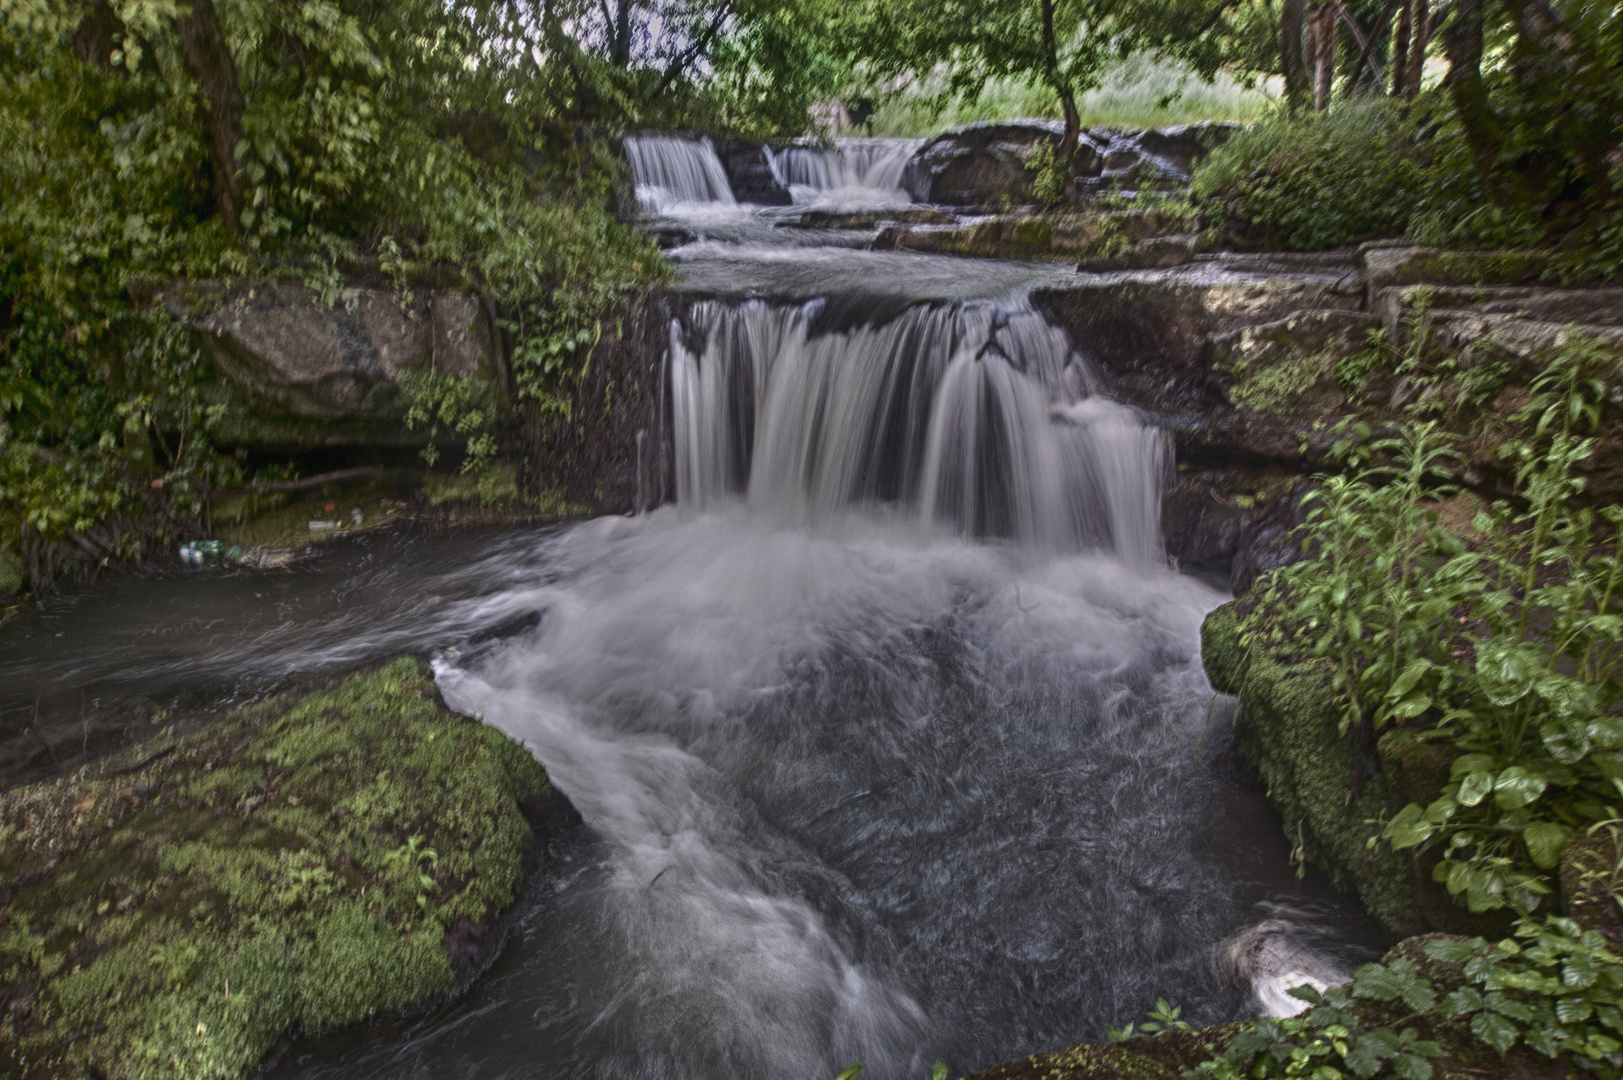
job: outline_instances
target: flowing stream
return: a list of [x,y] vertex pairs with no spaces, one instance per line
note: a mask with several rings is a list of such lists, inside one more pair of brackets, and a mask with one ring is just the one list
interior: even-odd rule
[[[1254,1014],[1278,997],[1279,969],[1219,981],[1213,947],[1269,915],[1284,939],[1319,942],[1283,963],[1332,975],[1352,952],[1328,927],[1353,921],[1319,886],[1294,880],[1277,822],[1230,761],[1225,703],[1215,700],[1199,663],[1199,623],[1224,595],[1166,565],[1159,536],[1160,489],[1174,463],[1166,436],[1105,395],[1085,349],[1033,310],[1025,293],[1055,268],[814,246],[763,209],[737,205],[709,145],[650,135],[627,143],[646,208],[716,230],[675,251],[693,296],[671,327],[667,386],[677,501],[644,515],[427,542],[406,538],[338,548],[323,567],[277,580],[204,578],[123,640],[96,620],[123,602],[117,590],[10,631],[11,674],[40,671],[56,685],[200,687],[229,698],[284,678],[408,650],[432,655],[446,701],[525,742],[586,822],[536,887],[510,949],[470,995],[427,1016],[297,1044],[272,1075],[305,1078],[812,1078],[860,1061],[875,1080],[923,1077],[938,1058],[958,1073],[1092,1038],[1169,997],[1197,1024]],[[868,192],[871,205],[903,205],[895,145],[787,149],[771,165],[796,190]],[[196,640],[171,633],[191,612]]]

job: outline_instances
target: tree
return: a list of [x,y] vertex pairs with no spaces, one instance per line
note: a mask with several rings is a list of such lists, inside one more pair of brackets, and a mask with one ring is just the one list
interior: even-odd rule
[[1150,53],[1189,64],[1197,73],[1210,77],[1222,61],[1224,20],[1229,7],[1225,0],[904,0],[875,5],[870,39],[860,50],[881,74],[927,73],[943,63],[949,67],[949,91],[972,99],[991,76],[1033,78],[1053,92],[1065,118],[1064,136],[1057,152],[1062,160],[1070,160],[1080,136],[1079,96],[1099,85],[1110,62],[1138,53]]

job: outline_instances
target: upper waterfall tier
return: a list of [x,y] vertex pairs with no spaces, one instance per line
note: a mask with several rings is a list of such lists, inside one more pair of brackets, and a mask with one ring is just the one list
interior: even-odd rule
[[807,145],[765,150],[775,177],[790,193],[795,204],[862,207],[904,205],[912,201],[901,184],[906,164],[926,140],[901,138],[874,139],[852,138],[837,140],[830,146]]
[[925,525],[977,536],[1005,537],[1052,550],[1107,548],[1140,565],[1160,561],[1159,497],[1170,458],[1163,434],[1125,407],[1093,394],[1097,381],[1091,365],[1058,330],[1022,302],[915,305],[886,322],[840,325],[824,301],[787,305],[709,302],[695,303],[684,322],[673,323],[670,354],[678,499],[693,507],[742,494],[753,507],[794,525],[830,518],[852,504],[891,503],[911,509]]
[[623,143],[633,174],[638,200],[645,213],[665,213],[676,205],[715,203],[731,206],[737,204],[729,181],[710,139],[651,134],[627,136]]

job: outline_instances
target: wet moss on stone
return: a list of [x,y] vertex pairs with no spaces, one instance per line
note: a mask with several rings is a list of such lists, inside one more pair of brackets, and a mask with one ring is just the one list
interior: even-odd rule
[[1368,845],[1380,828],[1370,822],[1401,807],[1387,775],[1378,771],[1367,777],[1356,797],[1349,798],[1361,763],[1352,742],[1339,732],[1339,712],[1326,673],[1309,663],[1293,663],[1242,643],[1234,604],[1213,610],[1202,627],[1202,657],[1213,688],[1240,697],[1239,741],[1242,753],[1261,773],[1271,803],[1280,814],[1297,856],[1327,872],[1338,888],[1356,892],[1368,912],[1394,934],[1416,933],[1435,925],[1420,904],[1413,861],[1382,844]]
[[15,1077],[228,1078],[244,1076],[295,1027],[312,1032],[424,1004],[458,986],[448,950],[516,900],[532,835],[520,805],[550,790],[546,774],[529,753],[494,729],[445,710],[424,663],[402,659],[296,700],[278,700],[243,709],[201,733],[165,745],[145,747],[132,764],[91,766],[58,781],[19,788],[0,798],[0,1071]]

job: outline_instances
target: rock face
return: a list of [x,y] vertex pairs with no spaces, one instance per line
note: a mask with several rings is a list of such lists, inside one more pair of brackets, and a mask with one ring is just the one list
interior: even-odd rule
[[974,124],[954,129],[924,145],[906,165],[902,184],[916,202],[953,206],[985,206],[1005,200],[1018,204],[1036,201],[1031,188],[1033,175],[1025,165],[1042,145],[1057,146],[1064,132],[1061,124],[1032,120],[1026,121]]
[[[1531,258],[1520,253],[1441,253],[1425,249],[1372,248],[1359,253],[1316,255],[1201,255],[1174,269],[1083,274],[1069,288],[1041,290],[1032,297],[1098,362],[1113,395],[1144,410],[1176,435],[1181,474],[1167,494],[1164,512],[1169,552],[1185,566],[1222,578],[1240,595],[1263,573],[1296,557],[1289,531],[1300,522],[1301,482],[1325,466],[1337,419],[1351,412],[1374,424],[1394,422],[1420,389],[1399,370],[1405,363],[1452,358],[1459,374],[1431,392],[1443,395],[1466,458],[1458,467],[1459,482],[1495,498],[1509,481],[1496,451],[1508,434],[1507,418],[1526,398],[1526,386],[1575,332],[1608,343],[1623,357],[1623,288],[1570,289],[1494,282],[1524,277]],[[1584,466],[1588,491],[1599,498],[1623,498],[1623,416],[1603,420],[1598,451]],[[1493,400],[1464,399],[1466,382],[1495,387]],[[1623,400],[1622,372],[1613,378],[1615,400]],[[1376,330],[1384,331],[1384,344],[1371,344]]]
[[738,139],[720,139],[715,142],[716,152],[729,181],[735,198],[738,202],[777,206],[790,205],[792,201],[789,190],[779,182],[771,167],[767,154],[768,147],[765,143]]
[[306,288],[274,285],[229,291],[203,286],[173,293],[165,299],[172,313],[190,323],[203,350],[225,378],[214,390],[227,411],[219,430],[220,440],[250,446],[292,447],[358,445],[412,445],[422,441],[400,427],[403,408],[397,381],[406,371],[435,371],[494,382],[497,378],[497,352],[489,314],[479,296],[460,291],[419,289],[400,298],[387,289],[359,286],[343,288],[329,307]]
[[[1042,145],[1057,146],[1063,137],[1063,124],[1048,121],[1025,120],[967,125],[948,132],[926,144],[909,163],[902,182],[915,201],[950,206],[993,206],[999,203],[1026,204],[1037,202],[1027,164]],[[1193,165],[1230,137],[1241,125],[1219,121],[1136,131],[1098,129],[1081,131],[1070,167],[1084,190],[1102,190],[1117,184],[1135,190],[1150,187],[1172,188],[1188,182]]]

